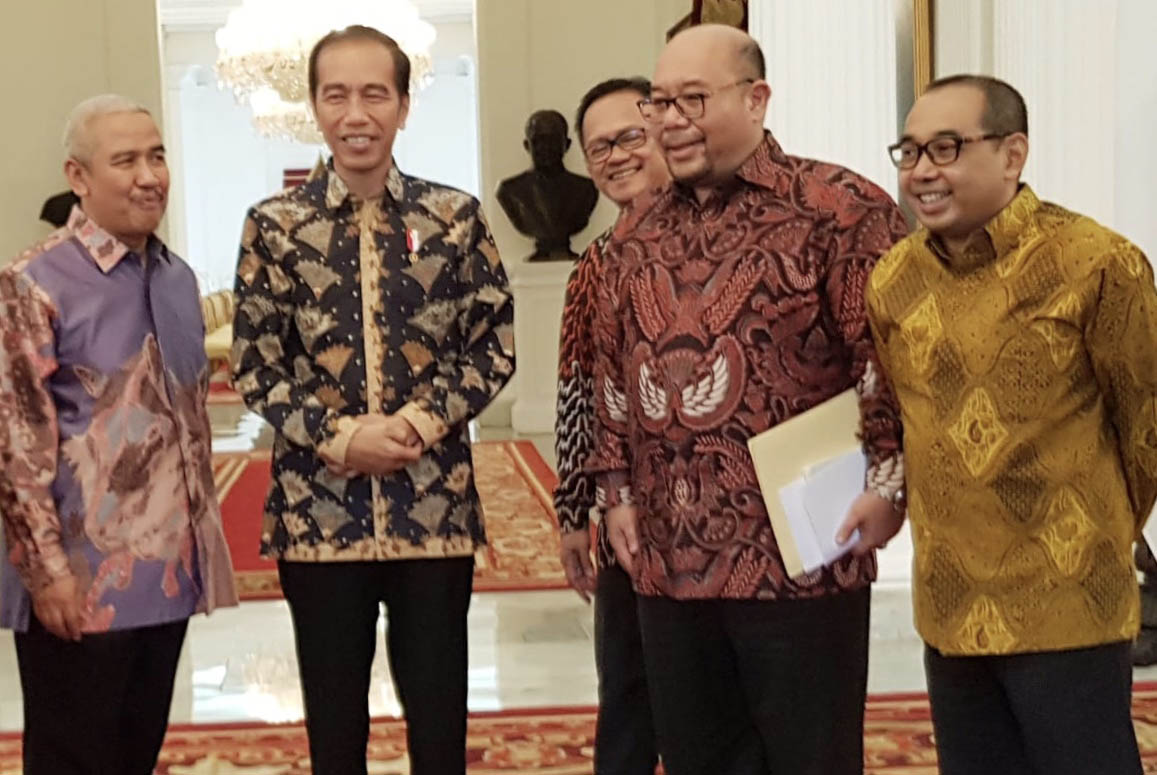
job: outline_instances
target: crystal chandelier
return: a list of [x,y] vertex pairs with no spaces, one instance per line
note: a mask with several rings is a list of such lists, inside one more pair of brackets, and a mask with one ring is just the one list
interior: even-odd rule
[[320,145],[324,141],[309,108],[307,65],[309,53],[315,43],[328,32],[354,24],[373,27],[394,38],[411,59],[410,93],[416,93],[432,79],[432,63],[429,50],[435,38],[434,27],[421,19],[411,0],[244,0],[239,7],[230,12],[226,25],[215,32],[218,51],[216,72],[222,83],[230,88],[239,101],[247,102],[253,111],[254,123],[260,134]]

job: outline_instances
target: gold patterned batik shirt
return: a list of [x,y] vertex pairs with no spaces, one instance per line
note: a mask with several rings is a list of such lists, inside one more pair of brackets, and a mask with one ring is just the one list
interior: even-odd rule
[[950,258],[924,229],[898,244],[874,269],[867,292],[868,309],[882,362],[896,390],[902,412],[910,516],[915,544],[914,601],[917,628],[927,643],[949,655],[1004,654],[1078,648],[1133,638],[1139,629],[1139,601],[1130,548],[1157,497],[1157,293],[1150,264],[1134,245],[1089,219],[1037,199],[1028,186],[973,240],[962,258]]
[[[393,166],[382,198],[359,202],[331,167],[317,178],[256,205],[246,216],[236,285],[237,307],[232,358],[234,383],[250,407],[274,427],[273,474],[262,532],[262,554],[297,561],[381,560],[418,557],[469,556],[485,539],[466,426],[494,397],[514,372],[513,307],[507,279],[478,201],[462,192],[402,174]],[[343,460],[359,414],[399,414],[409,420],[425,443],[422,458],[399,473],[387,477],[337,476],[322,460]]]

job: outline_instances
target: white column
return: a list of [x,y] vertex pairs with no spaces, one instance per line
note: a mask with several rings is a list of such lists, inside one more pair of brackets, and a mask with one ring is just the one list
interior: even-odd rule
[[181,105],[181,87],[188,66],[180,65],[166,65],[163,71],[163,118],[160,122],[163,128],[166,157],[170,173],[170,189],[166,213],[167,243],[171,249],[184,258],[188,258],[186,203],[184,181],[184,162]]
[[806,0],[753,0],[750,5],[750,31],[764,50],[772,96],[767,124],[788,153],[842,164],[874,181],[895,197],[897,177],[885,150],[897,138],[897,18],[893,0]]
[[933,52],[934,74],[938,78],[961,73],[982,74],[991,74],[993,65],[993,0],[936,0],[933,6],[933,27],[934,41]]
[[1112,226],[1141,247],[1151,261],[1157,261],[1157,195],[1157,146],[1154,142],[1154,127],[1157,123],[1157,80],[1152,58],[1153,39],[1157,29],[1157,4],[1151,0],[1118,0],[1116,60],[1117,76],[1115,123],[1115,211]]
[[993,74],[1013,84],[1024,96],[1028,106],[1030,151],[1024,178],[1040,196],[1109,224],[1114,220],[1115,188],[1115,150],[1116,30],[1117,0],[995,0],[993,24]]
[[515,345],[517,357],[517,368],[514,379],[515,397],[511,412],[511,425],[516,432],[526,434],[549,433],[554,429],[557,389],[557,358],[566,281],[573,267],[572,261],[535,263],[519,262],[508,266],[515,299]]

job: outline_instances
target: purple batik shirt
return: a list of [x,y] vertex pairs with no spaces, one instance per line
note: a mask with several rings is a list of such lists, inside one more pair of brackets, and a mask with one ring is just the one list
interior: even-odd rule
[[195,276],[186,264],[155,238],[150,238],[144,260],[75,208],[67,225],[0,271],[0,506],[5,528],[5,554],[0,566],[0,627],[26,630],[31,610],[30,593],[72,573],[82,596],[85,633],[144,627],[185,619],[195,612],[237,602],[213,484],[206,396],[209,371],[203,345],[204,328]]

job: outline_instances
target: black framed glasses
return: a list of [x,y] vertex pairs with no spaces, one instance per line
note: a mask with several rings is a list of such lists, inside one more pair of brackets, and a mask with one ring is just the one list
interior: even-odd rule
[[695,93],[684,94],[673,98],[662,98],[650,97],[639,100],[637,105],[644,119],[650,122],[660,122],[672,105],[683,117],[691,120],[700,118],[704,115],[706,99],[728,89],[745,84],[755,83],[755,78],[746,78],[721,87],[711,94]]
[[903,140],[888,147],[888,151],[894,165],[901,170],[907,170],[915,168],[921,156],[926,154],[935,165],[940,166],[951,164],[957,160],[962,148],[966,144],[1007,137],[1011,133],[989,133],[978,137],[966,138],[954,135],[948,135],[937,137],[923,144],[919,144],[911,140]]
[[586,158],[593,163],[601,163],[609,159],[615,147],[619,147],[625,151],[635,150],[643,146],[646,142],[646,131],[641,128],[632,128],[626,130],[609,140],[602,140],[591,143],[585,150]]

